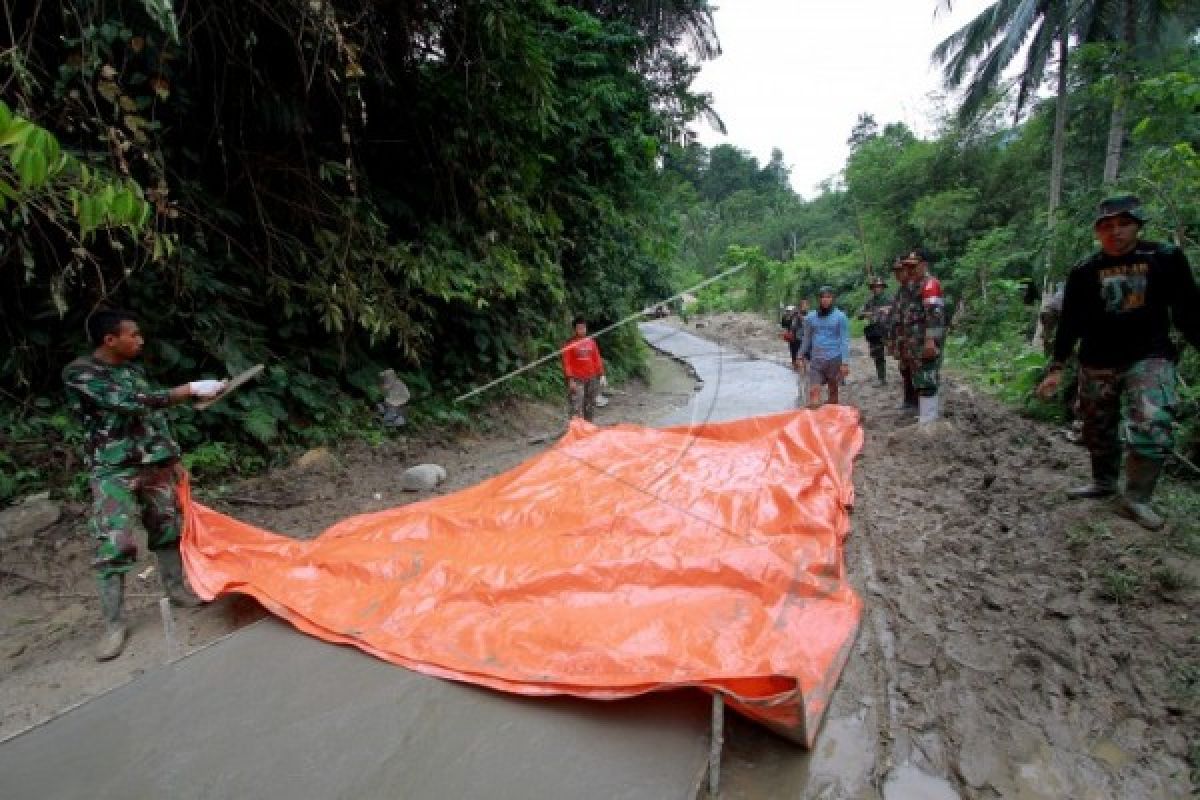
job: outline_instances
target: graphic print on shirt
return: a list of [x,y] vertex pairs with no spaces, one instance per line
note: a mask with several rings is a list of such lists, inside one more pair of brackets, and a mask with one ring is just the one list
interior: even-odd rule
[[1109,313],[1121,313],[1135,310],[1144,307],[1149,267],[1148,263],[1138,263],[1111,267],[1100,270],[1101,293],[1105,311]]

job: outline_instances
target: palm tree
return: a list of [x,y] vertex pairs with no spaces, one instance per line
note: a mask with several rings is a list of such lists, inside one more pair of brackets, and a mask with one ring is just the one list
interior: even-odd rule
[[[1017,118],[1030,97],[1042,83],[1051,54],[1057,49],[1058,62],[1055,113],[1047,224],[1053,230],[1062,193],[1066,137],[1068,59],[1073,17],[1079,12],[1079,5],[1089,0],[998,0],[937,46],[932,55],[933,60],[943,65],[947,88],[957,89],[968,83],[959,113],[960,119],[969,119],[978,114],[987,98],[995,91],[1004,72],[1030,38],[1024,66],[1019,75],[1015,114]],[[1054,257],[1052,236],[1046,256],[1047,276]],[[1034,341],[1039,341],[1043,333],[1040,314],[1035,326]],[[939,0],[939,8],[951,9],[953,0]]]
[[[1139,33],[1147,44],[1159,39],[1172,16],[1184,14],[1187,4],[1174,0],[998,0],[935,49],[932,58],[943,65],[945,82],[952,89],[968,84],[959,115],[966,120],[976,115],[1026,41],[1032,36],[1024,67],[1018,78],[1017,115],[1042,80],[1047,62],[1057,39],[1058,79],[1050,196],[1051,222],[1061,196],[1067,96],[1066,83],[1070,39],[1073,33],[1079,42],[1115,42],[1119,44],[1117,80],[1110,120],[1103,182],[1114,183],[1118,176]],[[951,9],[952,0],[939,0],[939,8]]]
[[1182,4],[1175,0],[1091,0],[1081,10],[1077,23],[1081,40],[1090,42],[1113,41],[1117,46],[1116,59],[1118,66],[1106,148],[1103,181],[1106,185],[1115,183],[1118,177],[1126,129],[1126,117],[1133,81],[1133,71],[1136,64],[1140,32],[1145,43],[1150,46],[1160,39],[1172,14],[1182,11]]
[[[945,86],[952,89],[966,88],[959,111],[959,118],[965,121],[977,115],[998,86],[1005,71],[1028,42],[1024,65],[1018,76],[1015,115],[1019,116],[1031,96],[1042,83],[1048,63],[1056,48],[1058,65],[1055,122],[1049,197],[1049,216],[1051,226],[1061,199],[1067,111],[1068,54],[1073,15],[1078,13],[1081,0],[998,0],[941,43],[933,50],[932,59],[943,66]],[[939,8],[952,9],[952,0],[940,0]]]
[[[1119,68],[1110,121],[1103,180],[1105,184],[1116,183],[1126,127],[1125,117],[1132,86],[1132,70],[1139,27],[1155,40],[1162,34],[1169,12],[1181,13],[1183,5],[1176,0],[998,0],[935,48],[932,59],[943,65],[946,86],[956,89],[968,84],[959,113],[962,120],[974,117],[998,85],[1004,72],[1029,40],[1025,63],[1018,77],[1017,117],[1031,93],[1041,85],[1048,60],[1057,43],[1058,66],[1056,104],[1048,209],[1048,226],[1053,228],[1062,193],[1067,109],[1068,55],[1072,33],[1082,42],[1119,41]],[[939,0],[938,8],[951,9],[953,0]],[[1053,237],[1047,257],[1047,266],[1053,262]],[[1041,336],[1040,316],[1034,340]]]

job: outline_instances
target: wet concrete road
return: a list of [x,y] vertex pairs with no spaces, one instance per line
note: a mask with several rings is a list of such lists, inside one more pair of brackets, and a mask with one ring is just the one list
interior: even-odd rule
[[[869,605],[854,650],[834,694],[813,750],[807,751],[738,716],[728,714],[722,768],[722,797],[731,800],[953,800],[960,796],[949,783],[906,764],[892,764],[888,714],[879,707],[887,704],[890,691],[878,688],[880,680],[873,653],[881,649],[891,652],[896,646],[885,617]],[[640,328],[646,341],[658,350],[689,362],[703,386],[687,407],[666,417],[660,424],[669,425],[725,420],[797,409],[797,378],[786,364],[786,350],[781,340],[778,362],[749,357],[739,350],[660,323],[643,323]],[[852,359],[859,359],[859,375],[852,374],[842,390],[843,401],[853,404],[864,395],[862,382],[872,380],[859,342],[851,344]],[[850,573],[860,592],[875,572],[869,555],[859,544]]]
[[720,421],[792,410],[796,408],[796,382],[794,373],[780,365],[753,358],[741,352],[662,323],[645,322],[639,326],[644,338],[652,347],[689,363],[702,383],[701,388],[686,407],[665,417],[660,424],[665,426]]
[[610,704],[562,698],[523,698],[424,676],[386,663],[348,647],[334,646],[298,633],[280,621],[267,619],[174,663],[150,672],[0,746],[0,798],[7,800],[97,800],[288,799],[407,800],[579,798],[645,800],[693,798],[706,764],[709,701],[699,692],[664,693]]

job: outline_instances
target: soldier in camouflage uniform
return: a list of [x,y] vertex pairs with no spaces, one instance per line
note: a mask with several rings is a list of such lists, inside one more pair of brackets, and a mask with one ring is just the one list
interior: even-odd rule
[[868,343],[869,353],[876,366],[878,386],[886,386],[886,346],[885,339],[888,326],[888,316],[890,309],[891,299],[885,293],[886,283],[882,277],[873,277],[869,283],[871,294],[867,299],[859,313],[858,317],[868,321],[863,332]]
[[903,398],[900,410],[907,413],[916,411],[918,407],[916,388],[913,384],[913,375],[909,364],[901,358],[899,346],[899,320],[902,307],[909,303],[914,293],[907,280],[908,268],[898,256],[893,262],[892,269],[898,284],[888,315],[885,342],[886,351],[896,360],[902,383]]
[[106,629],[96,649],[97,660],[116,658],[123,648],[128,632],[121,615],[125,574],[133,567],[138,553],[133,532],[134,515],[139,515],[148,535],[148,548],[155,552],[166,594],[176,605],[195,606],[201,602],[186,586],[179,551],[181,515],[175,488],[181,473],[180,449],[170,435],[163,410],[193,397],[212,397],[225,385],[215,380],[196,381],[167,390],[152,388],[132,361],[141,353],[144,342],[135,318],[126,312],[103,310],[95,313],[88,321],[89,335],[97,348],[91,355],[78,358],[63,369],[68,404],[80,421],[84,432],[84,456],[90,470],[90,484],[93,500],[88,530],[96,542],[95,568]]
[[926,426],[937,420],[940,412],[939,384],[946,324],[944,299],[939,280],[928,273],[929,256],[923,248],[915,248],[901,260],[905,269],[903,290],[898,292],[892,310],[896,351],[904,369],[912,376],[912,384],[917,396],[919,425]]
[[1073,268],[1067,280],[1052,361],[1037,393],[1047,399],[1058,390],[1065,364],[1079,341],[1078,413],[1083,422],[1083,437],[1091,459],[1092,483],[1068,492],[1073,498],[1100,497],[1116,495],[1122,442],[1125,450],[1126,488],[1117,500],[1116,510],[1149,530],[1159,530],[1165,522],[1149,502],[1166,458],[1174,451],[1174,417],[1178,404],[1176,362],[1179,354],[1169,334],[1172,321],[1193,347],[1200,347],[1200,295],[1187,258],[1177,247],[1140,240],[1139,235],[1145,219],[1137,198],[1127,194],[1102,201],[1093,228],[1101,250]]

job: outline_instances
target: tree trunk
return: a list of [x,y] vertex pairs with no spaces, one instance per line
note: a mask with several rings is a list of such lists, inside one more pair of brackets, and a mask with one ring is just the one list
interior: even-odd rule
[[[1069,30],[1064,17],[1059,36],[1059,57],[1054,134],[1053,134],[1052,157],[1047,223],[1049,232],[1042,291],[1044,304],[1046,293],[1050,284],[1049,276],[1055,262],[1055,232],[1057,210],[1061,202],[1065,156],[1065,140],[1068,102]],[[1040,346],[1044,336],[1039,303],[1034,329],[1033,343],[1035,347]]]
[[1125,0],[1123,30],[1120,56],[1121,64],[1116,83],[1116,91],[1111,112],[1103,180],[1104,184],[1111,184],[1116,182],[1119,172],[1123,141],[1125,133],[1125,121],[1132,81],[1132,63],[1136,42],[1136,11],[1135,0]]
[[1064,25],[1059,37],[1059,71],[1057,85],[1056,106],[1048,210],[1050,228],[1054,227],[1056,213],[1061,201],[1065,154],[1065,141],[1068,95],[1067,89],[1068,77],[1068,62],[1069,30]]
[[854,206],[857,227],[864,260],[864,274],[867,280],[871,280],[872,272],[865,234],[865,228],[863,224],[860,210],[856,202]]

